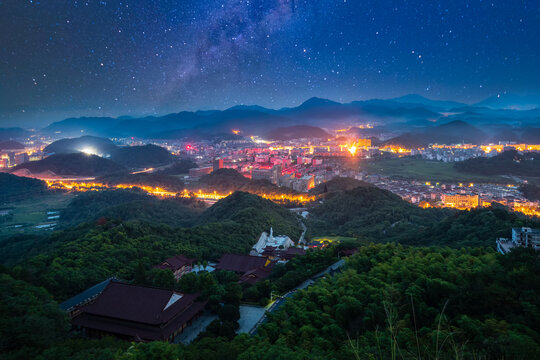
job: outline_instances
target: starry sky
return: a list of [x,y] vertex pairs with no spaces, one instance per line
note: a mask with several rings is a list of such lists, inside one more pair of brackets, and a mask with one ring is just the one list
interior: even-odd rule
[[415,93],[435,99],[449,99],[471,103],[502,92],[527,94],[540,92],[540,0],[467,0],[242,0],[86,0],[0,0],[0,126],[39,126],[71,116],[139,116],[200,109],[223,109],[239,104],[256,104],[273,108],[297,105],[313,96],[342,101],[392,97]]

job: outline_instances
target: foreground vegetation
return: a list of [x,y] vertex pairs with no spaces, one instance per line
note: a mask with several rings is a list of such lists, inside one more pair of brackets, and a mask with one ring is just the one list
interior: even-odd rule
[[351,190],[328,193],[320,205],[311,208],[307,223],[309,236],[347,236],[374,242],[395,242],[411,245],[436,245],[457,247],[466,246],[479,246],[492,247],[496,237],[509,237],[511,227],[527,226],[540,227],[540,222],[497,207],[476,209],[468,211],[459,211],[448,209],[422,209],[405,201],[388,191],[374,187],[361,186]]
[[[308,240],[327,239],[331,244],[326,250],[314,250],[285,264],[276,265],[270,277],[254,285],[239,285],[234,274],[226,272],[187,274],[176,283],[171,272],[152,268],[167,257],[182,254],[206,263],[228,252],[247,253],[260,234],[272,225],[275,233],[286,234],[296,240],[301,232],[297,216],[283,207],[249,193],[237,192],[208,208],[194,199],[159,200],[136,190],[90,192],[78,195],[62,213],[60,231],[39,235],[22,234],[0,240],[0,343],[0,357],[4,359],[184,359],[192,360],[365,359],[531,359],[540,357],[540,263],[536,254],[520,248],[503,257],[493,250],[494,237],[507,236],[512,226],[540,227],[539,222],[496,208],[462,211],[446,209],[421,209],[406,202],[389,192],[364,183],[343,179],[313,190],[322,195],[322,202],[312,206],[307,220]],[[200,293],[217,317],[191,345],[178,345],[159,342],[134,344],[109,338],[97,340],[81,339],[77,333],[69,332],[69,321],[56,304],[111,276],[140,284]],[[258,328],[256,336],[237,335],[240,302],[265,305],[272,295],[283,295],[337,261],[342,247],[358,247],[358,252],[349,259],[341,273],[324,277],[308,288],[295,293]]]
[[[259,329],[257,336],[233,336],[224,325],[225,319],[235,319],[234,311],[221,310],[219,320],[198,341],[186,346],[158,342],[132,345],[111,339],[87,340],[69,339],[66,320],[56,307],[47,292],[4,274],[2,278],[0,334],[3,340],[0,348],[5,358],[68,359],[176,359],[317,359],[531,359],[540,357],[540,305],[538,272],[540,264],[536,255],[526,250],[517,250],[506,256],[484,249],[408,248],[388,244],[362,246],[358,253],[351,257],[343,273],[321,280],[294,296]],[[209,280],[210,287],[223,287],[229,303],[235,302],[239,289],[228,282],[226,273],[224,278]],[[201,285],[184,283],[184,287]]]

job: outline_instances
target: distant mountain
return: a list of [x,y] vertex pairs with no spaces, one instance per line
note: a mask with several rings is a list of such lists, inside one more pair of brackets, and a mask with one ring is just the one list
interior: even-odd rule
[[131,146],[118,148],[111,152],[111,160],[123,166],[131,168],[139,168],[154,167],[173,163],[177,159],[167,149],[151,144],[143,146]]
[[503,109],[526,110],[540,108],[540,96],[538,95],[523,96],[514,94],[501,94],[486,99],[474,105],[476,106],[497,109]]
[[10,140],[6,141],[4,141],[0,142],[0,150],[20,150],[25,149],[25,145],[22,144],[16,141]]
[[448,110],[454,108],[465,106],[467,104],[452,101],[448,101],[432,100],[417,94],[411,94],[403,96],[396,98],[390,99],[390,100],[401,103],[405,103],[425,105],[433,107],[443,108]]
[[75,134],[85,133],[98,136],[117,137],[135,136],[149,138],[211,138],[217,135],[232,134],[232,130],[240,130],[247,135],[263,135],[274,128],[301,125],[322,126],[326,127],[337,126],[341,127],[352,123],[365,122],[375,122],[388,123],[437,119],[440,115],[437,111],[418,104],[407,104],[386,100],[360,101],[344,104],[321,98],[312,98],[297,107],[275,110],[254,106],[237,106],[221,111],[212,111],[182,112],[158,117],[130,118],[90,118],[68,119],[54,123],[43,130],[50,133]]
[[117,173],[127,171],[124,167],[110,160],[94,155],[90,155],[82,153],[75,153],[73,154],[58,154],[52,155],[42,160],[25,163],[14,167],[11,172],[16,173],[26,170],[33,174],[38,174],[47,172],[51,172],[60,176],[100,176],[108,174]]
[[76,138],[69,138],[58,140],[52,143],[44,148],[44,153],[66,154],[82,152],[89,152],[100,156],[109,155],[118,148],[111,140],[104,138],[92,136],[83,136]]
[[139,118],[72,118],[54,123],[45,128],[45,132],[76,136],[82,134],[110,137],[129,137],[133,136],[142,138],[204,140],[233,137],[232,130],[239,130],[245,135],[256,135],[263,136],[276,127],[307,125],[325,128],[340,128],[352,126],[361,123],[372,123],[380,129],[385,128],[402,131],[412,128],[435,126],[442,121],[447,122],[461,120],[476,126],[483,127],[492,124],[505,124],[519,127],[536,125],[540,120],[540,109],[522,111],[523,107],[528,110],[534,101],[527,99],[509,99],[506,103],[498,98],[472,105],[451,101],[432,100],[418,95],[411,94],[392,99],[376,99],[343,103],[321,98],[312,97],[297,107],[282,108],[276,110],[254,105],[238,105],[225,110],[187,111],[159,116],[151,116]]
[[282,127],[274,129],[267,133],[264,137],[265,139],[274,140],[290,140],[294,139],[307,138],[328,139],[332,136],[322,129],[318,127],[306,125],[295,125],[297,126]]
[[315,97],[312,97],[301,104],[297,109],[307,109],[325,107],[341,106],[343,104],[327,99]]
[[15,127],[13,128],[0,128],[0,141],[15,140],[27,138],[31,133],[28,131],[21,128]]
[[480,144],[489,140],[489,135],[475,127],[463,121],[456,120],[448,123],[425,129],[412,133],[406,133],[397,137],[388,140],[383,144],[390,145],[399,145],[407,148],[426,147],[430,144],[437,143],[442,144],[465,143]]

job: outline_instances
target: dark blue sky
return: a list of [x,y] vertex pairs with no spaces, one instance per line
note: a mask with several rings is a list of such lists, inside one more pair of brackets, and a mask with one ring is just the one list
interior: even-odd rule
[[529,1],[327,0],[264,0],[234,1],[194,0],[56,1],[0,0],[0,126],[21,125],[42,125],[68,116],[99,115],[106,116],[156,114],[197,109],[224,108],[239,104],[257,104],[269,107],[293,106],[313,96],[345,101],[378,97],[385,98],[416,93],[432,98],[474,102],[504,92],[527,94],[540,92],[540,0]]

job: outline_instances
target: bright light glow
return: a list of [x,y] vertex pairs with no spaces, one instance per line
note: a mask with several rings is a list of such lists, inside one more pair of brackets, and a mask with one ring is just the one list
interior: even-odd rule
[[349,149],[347,149],[351,154],[352,155],[354,156],[357,150],[357,147],[354,145],[351,146],[347,148]]
[[88,155],[97,155],[97,153],[95,149],[91,147],[86,147],[82,149],[81,148],[81,153],[82,152]]

